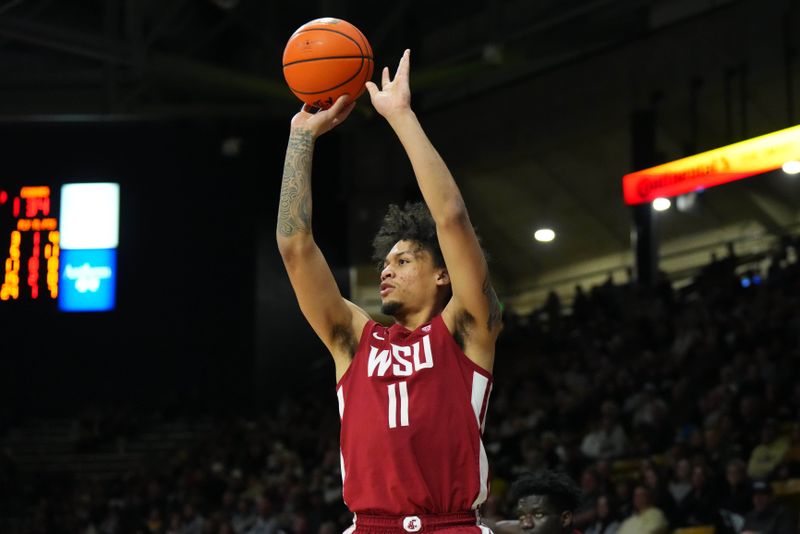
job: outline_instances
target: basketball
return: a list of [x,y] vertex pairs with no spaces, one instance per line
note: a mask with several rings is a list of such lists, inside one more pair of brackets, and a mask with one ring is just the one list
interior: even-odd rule
[[363,33],[353,25],[343,20],[334,18],[319,18],[311,21],[299,27],[289,39],[283,54],[283,73],[290,90],[302,101],[314,107],[325,109],[331,106],[340,95],[349,94],[352,102],[365,91],[364,83],[372,77],[374,63],[372,48]]

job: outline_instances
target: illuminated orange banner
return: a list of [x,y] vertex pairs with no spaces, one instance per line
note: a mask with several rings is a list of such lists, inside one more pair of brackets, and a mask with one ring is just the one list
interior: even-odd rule
[[649,202],[659,197],[670,197],[704,189],[778,169],[787,161],[800,160],[800,125],[782,130],[625,175],[623,179],[623,190],[625,203],[631,205]]

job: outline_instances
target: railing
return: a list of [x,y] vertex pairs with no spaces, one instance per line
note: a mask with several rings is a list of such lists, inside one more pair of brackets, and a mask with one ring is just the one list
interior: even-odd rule
[[[800,238],[800,223],[782,227],[783,234],[775,234],[766,231],[713,242],[658,255],[660,270],[665,273],[673,286],[678,287],[689,282],[705,267],[711,263],[713,255],[717,255],[721,260],[732,252],[737,258],[737,272],[752,269],[763,275],[763,263],[776,248],[785,236]],[[633,281],[634,265],[631,261],[579,273],[532,285],[515,295],[504,295],[507,300],[526,300],[529,306],[533,301],[536,307],[543,305],[550,290],[557,292],[564,308],[569,309],[574,298],[576,285],[585,289],[600,284],[610,278],[615,283]],[[790,257],[791,262],[797,261],[797,257]],[[698,257],[698,260],[692,261],[692,256]]]

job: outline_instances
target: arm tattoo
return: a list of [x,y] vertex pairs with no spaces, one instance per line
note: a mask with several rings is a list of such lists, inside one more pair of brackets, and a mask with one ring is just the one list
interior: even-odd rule
[[484,279],[483,288],[483,292],[489,302],[489,310],[487,328],[491,330],[502,323],[502,312],[499,300],[492,286],[488,276]]
[[291,132],[288,145],[283,174],[278,214],[278,232],[284,236],[291,236],[298,233],[311,233],[311,172],[314,141],[311,132],[301,130]]

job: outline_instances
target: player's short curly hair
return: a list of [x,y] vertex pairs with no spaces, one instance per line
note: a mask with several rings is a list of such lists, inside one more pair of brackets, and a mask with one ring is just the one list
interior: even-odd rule
[[431,253],[435,267],[447,268],[439,245],[435,223],[425,203],[421,202],[407,202],[403,209],[394,203],[390,205],[379,229],[373,240],[373,259],[380,266],[392,248],[398,241],[407,240],[416,242],[424,249]]
[[522,498],[534,495],[547,496],[551,503],[555,505],[560,511],[575,511],[582,501],[582,494],[576,483],[565,473],[547,470],[541,470],[534,473],[524,473],[515,480],[511,488],[511,496],[515,502]]

